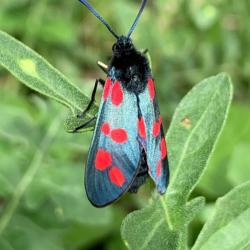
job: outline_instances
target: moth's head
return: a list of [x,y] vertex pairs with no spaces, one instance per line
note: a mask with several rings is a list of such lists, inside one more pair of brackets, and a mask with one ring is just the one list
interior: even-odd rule
[[113,45],[112,50],[114,55],[123,55],[130,54],[133,50],[134,52],[135,48],[132,41],[129,37],[121,36],[120,36],[115,44]]

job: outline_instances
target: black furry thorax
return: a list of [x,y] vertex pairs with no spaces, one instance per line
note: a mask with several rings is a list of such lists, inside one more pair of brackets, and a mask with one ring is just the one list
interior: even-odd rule
[[120,81],[127,90],[136,93],[141,93],[145,89],[147,82],[148,78],[151,74],[151,69],[150,69],[148,60],[145,55],[137,50],[134,46],[130,38],[128,38],[121,36],[118,40],[113,46],[112,51],[113,49],[113,55],[111,61],[109,65],[109,75],[114,78]]

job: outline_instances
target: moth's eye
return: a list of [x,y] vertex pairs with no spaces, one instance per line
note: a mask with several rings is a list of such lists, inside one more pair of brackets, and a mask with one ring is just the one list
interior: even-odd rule
[[126,49],[132,49],[132,45],[133,44],[130,43],[126,44]]
[[112,48],[113,51],[119,50],[120,48],[120,46],[116,44],[114,44]]

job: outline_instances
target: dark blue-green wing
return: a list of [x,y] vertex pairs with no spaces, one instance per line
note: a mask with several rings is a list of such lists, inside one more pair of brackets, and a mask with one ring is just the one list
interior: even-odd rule
[[98,207],[102,207],[111,203],[117,199],[129,188],[137,173],[139,165],[141,151],[141,147],[137,139],[137,124],[138,114],[137,101],[136,96],[132,93],[125,90],[120,82],[112,80],[108,78],[104,87],[102,99],[100,106],[95,130],[89,152],[85,172],[85,187],[88,198],[92,204]]

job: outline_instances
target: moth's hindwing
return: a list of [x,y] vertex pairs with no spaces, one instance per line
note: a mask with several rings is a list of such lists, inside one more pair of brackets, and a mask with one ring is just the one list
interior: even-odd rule
[[142,142],[146,152],[147,163],[148,167],[148,172],[151,177],[155,183],[159,193],[163,194],[166,190],[168,184],[169,174],[169,168],[167,156],[167,149],[166,144],[165,137],[162,124],[162,118],[160,114],[157,99],[155,93],[154,83],[153,78],[149,77],[147,85],[143,93],[139,94],[139,108],[141,113],[140,124],[142,132],[140,138]]

